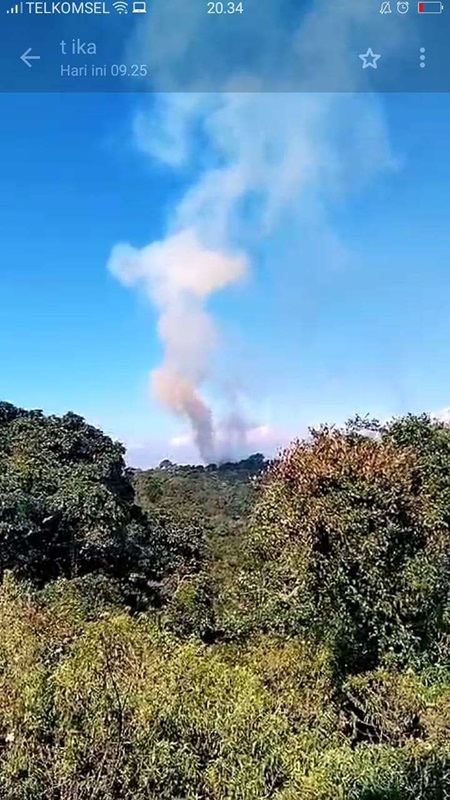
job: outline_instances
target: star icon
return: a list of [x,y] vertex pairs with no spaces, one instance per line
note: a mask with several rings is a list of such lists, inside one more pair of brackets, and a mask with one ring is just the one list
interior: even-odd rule
[[372,49],[373,48],[369,48],[365,54],[359,54],[359,58],[363,61],[362,68],[365,69],[370,67],[377,70],[377,61],[381,58],[381,54],[375,54]]

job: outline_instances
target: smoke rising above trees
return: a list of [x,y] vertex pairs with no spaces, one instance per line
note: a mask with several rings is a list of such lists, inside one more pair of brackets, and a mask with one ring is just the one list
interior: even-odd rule
[[[224,343],[219,342],[217,324],[206,307],[213,294],[241,281],[251,270],[256,278],[261,244],[270,247],[272,272],[294,292],[302,291],[301,276],[314,263],[327,271],[346,262],[348,254],[331,221],[331,208],[393,163],[382,112],[374,96],[356,93],[361,89],[359,72],[354,73],[354,95],[264,93],[258,75],[234,75],[231,63],[221,92],[201,93],[195,83],[194,70],[201,62],[201,52],[192,53],[192,43],[209,40],[202,33],[205,20],[177,0],[168,0],[164,4],[155,2],[147,25],[133,47],[154,61],[156,85],[169,86],[174,91],[152,95],[147,105],[142,104],[134,120],[134,136],[139,149],[165,169],[188,175],[187,188],[169,210],[165,236],[139,250],[123,243],[114,247],[108,267],[126,286],[144,284],[149,300],[159,311],[158,334],[164,346],[163,363],[151,375],[151,389],[159,401],[174,414],[189,420],[203,460],[215,458],[217,431],[222,430],[245,450],[247,418],[239,408],[230,408],[225,420],[217,419],[205,396],[212,379],[211,358]],[[352,0],[336,9],[318,0],[298,31],[287,28],[284,53],[270,53],[270,36],[265,51],[265,63],[275,62],[280,73],[286,75],[298,48],[304,46],[308,56],[333,52],[333,70],[347,74],[355,18],[372,30],[377,23],[371,10]],[[280,11],[266,0],[260,1],[275,26],[287,24]],[[323,70],[326,59],[320,57],[314,67]],[[192,66],[192,91],[185,91]],[[178,19],[176,33],[169,20]],[[167,54],[171,52],[178,54],[172,63]],[[263,420],[253,419],[253,425],[264,424]]]
[[158,334],[164,345],[164,363],[151,372],[151,387],[159,402],[178,416],[188,418],[201,456],[208,464],[216,458],[212,413],[210,408],[200,395],[200,388],[208,377],[211,355],[217,345],[217,334],[214,322],[205,307],[208,297],[217,291],[243,278],[249,269],[245,256],[214,252],[202,245],[194,231],[184,230],[162,242],[158,242],[139,250],[126,246],[117,246],[113,252],[109,264],[110,271],[126,285],[142,284],[147,295],[159,310]]

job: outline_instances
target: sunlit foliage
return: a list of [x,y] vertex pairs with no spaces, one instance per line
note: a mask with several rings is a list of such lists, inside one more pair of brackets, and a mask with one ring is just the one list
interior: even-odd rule
[[293,445],[269,466],[260,456],[220,467],[182,469],[168,462],[155,471],[131,475],[125,468],[123,448],[73,414],[58,418],[0,403],[0,727],[0,800],[443,800],[450,796],[450,428],[425,416],[408,416],[385,425],[356,418],[343,430],[325,427]]

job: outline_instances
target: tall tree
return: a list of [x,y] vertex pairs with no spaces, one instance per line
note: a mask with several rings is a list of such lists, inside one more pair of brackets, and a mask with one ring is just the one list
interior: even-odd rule
[[450,622],[450,429],[425,417],[408,417],[384,427],[356,420],[344,430],[325,427],[313,432],[310,439],[294,444],[271,469],[253,518],[248,545],[249,567],[245,589],[247,597],[253,596],[253,613],[258,626],[295,633],[312,633],[330,644],[343,671],[357,671],[388,663],[406,663],[447,658]]
[[0,403],[0,569],[13,568],[22,576],[40,582],[59,577],[73,577],[98,569],[124,572],[131,528],[139,523],[132,486],[126,470],[123,447],[86,422],[82,417],[69,413],[62,417],[46,416],[40,410],[24,411],[6,403]]

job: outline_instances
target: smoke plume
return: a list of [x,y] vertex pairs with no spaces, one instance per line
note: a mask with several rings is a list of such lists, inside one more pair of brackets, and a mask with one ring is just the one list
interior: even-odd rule
[[[215,442],[226,438],[232,451],[245,442],[245,421],[237,408],[222,422],[215,420],[204,391],[211,377],[211,359],[220,345],[216,324],[207,308],[211,295],[245,278],[263,241],[278,279],[294,289],[299,286],[299,275],[309,262],[322,264],[327,269],[344,262],[347,254],[330,221],[330,207],[367,182],[375,173],[393,165],[379,102],[370,95],[354,95],[262,93],[259,77],[246,75],[246,86],[255,88],[254,92],[232,92],[233,86],[242,86],[237,77],[228,72],[221,91],[205,95],[195,90],[195,78],[201,72],[194,70],[190,94],[185,89],[190,66],[201,64],[201,48],[210,42],[205,34],[206,15],[194,14],[192,3],[176,0],[154,0],[147,28],[134,45],[153,63],[162,88],[170,85],[174,92],[153,96],[135,117],[134,134],[138,146],[152,160],[172,170],[183,170],[191,177],[186,190],[169,212],[166,237],[141,249],[122,244],[114,247],[108,267],[126,286],[140,285],[159,312],[158,333],[164,348],[163,363],[151,373],[151,388],[160,403],[176,415],[189,420],[201,457],[207,462],[220,457]],[[313,62],[318,70],[327,68],[346,77],[354,72],[354,90],[359,89],[358,46],[351,39],[352,22],[374,17],[372,1],[365,11],[360,0],[348,0],[337,5],[323,0],[316,2],[301,31],[285,29],[286,48],[270,53],[271,41],[268,35],[264,53],[271,74],[288,74],[291,55],[303,46],[309,63]],[[290,23],[277,18],[277,4],[270,0],[259,0],[258,9],[266,9],[274,29]]]
[[159,309],[158,333],[164,345],[164,363],[151,373],[151,386],[158,401],[178,416],[187,418],[193,427],[195,441],[202,457],[206,462],[214,461],[215,455],[212,411],[200,394],[200,389],[208,376],[211,356],[218,342],[215,323],[204,307],[208,297],[217,291],[243,278],[248,268],[246,257],[239,254],[228,254],[207,249],[192,230],[183,230],[161,242],[156,242],[140,250],[127,245],[117,245],[111,255],[108,269],[126,285],[141,285],[148,297]]

